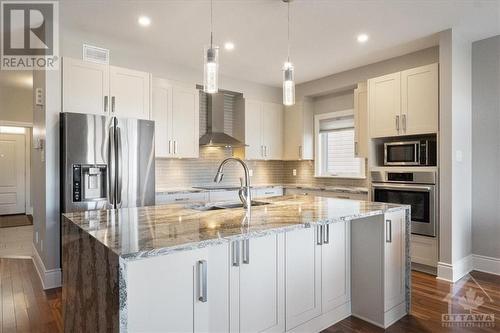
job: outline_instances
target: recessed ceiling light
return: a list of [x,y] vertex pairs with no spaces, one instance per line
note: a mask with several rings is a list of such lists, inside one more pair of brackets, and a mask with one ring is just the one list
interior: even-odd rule
[[151,22],[151,19],[149,17],[145,16],[140,16],[138,19],[139,26],[140,25],[144,27],[150,26]]
[[368,41],[369,37],[368,35],[363,33],[364,34],[359,34],[357,37],[357,41],[360,43],[364,43]]
[[233,50],[235,47],[234,43],[230,42],[226,42],[224,45],[224,48],[229,51]]

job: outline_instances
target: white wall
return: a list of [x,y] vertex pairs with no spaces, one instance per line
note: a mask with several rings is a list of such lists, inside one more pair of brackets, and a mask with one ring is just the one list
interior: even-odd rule
[[438,277],[448,280],[456,281],[466,274],[472,267],[471,214],[471,204],[472,148],[471,137],[472,133],[471,120],[471,42],[462,38],[460,33],[451,29],[441,33],[440,40],[440,156],[440,212]]
[[500,259],[500,36],[490,38],[472,43],[472,254],[496,258]]
[[[32,76],[31,71],[26,71],[26,73],[18,73],[22,71],[0,71],[0,122],[8,123],[12,122],[17,123],[23,123],[30,124],[33,122],[32,99],[32,87],[29,86],[29,78]],[[24,82],[24,80],[28,80],[28,84]]]
[[338,93],[321,96],[314,98],[313,101],[314,114],[326,113],[340,111],[354,108],[354,95],[353,90],[349,90]]

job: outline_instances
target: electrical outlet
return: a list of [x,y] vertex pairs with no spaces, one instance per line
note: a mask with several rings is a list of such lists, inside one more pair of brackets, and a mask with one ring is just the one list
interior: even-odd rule
[[463,160],[463,152],[460,150],[456,150],[456,161],[458,162],[462,162]]
[[293,169],[292,174],[293,176],[297,176],[297,170],[295,169]]
[[253,175],[253,169],[249,169],[249,176],[252,177]]

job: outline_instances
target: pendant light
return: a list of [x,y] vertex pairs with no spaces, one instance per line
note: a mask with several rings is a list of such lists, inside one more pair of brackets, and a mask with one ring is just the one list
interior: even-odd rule
[[214,45],[213,44],[213,1],[211,0],[210,3],[210,45],[204,48],[204,72],[203,91],[210,94],[218,92],[218,82],[219,60],[219,47]]
[[287,28],[288,33],[287,37],[288,39],[287,56],[287,60],[283,66],[283,104],[286,106],[290,106],[295,104],[295,92],[294,71],[294,67],[290,60],[290,2],[293,0],[283,0],[283,2],[287,3],[288,9],[288,17],[287,21],[288,25]]

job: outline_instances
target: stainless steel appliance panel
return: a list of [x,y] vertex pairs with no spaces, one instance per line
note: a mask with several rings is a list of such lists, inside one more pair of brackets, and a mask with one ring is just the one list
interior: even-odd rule
[[[94,166],[107,171],[109,155],[108,145],[109,129],[110,123],[108,118],[103,116],[72,113],[61,113],[60,117],[61,123],[61,191],[61,198],[62,212],[66,212],[109,208],[113,207],[106,198],[93,198],[86,200],[76,194],[76,199],[81,201],[75,200],[74,183],[77,183],[82,188],[81,195],[83,195],[83,181],[85,177],[85,172]],[[81,175],[81,180],[74,177],[77,173]],[[102,177],[109,178],[107,172]],[[109,191],[109,187],[106,182],[106,191]]]
[[115,182],[116,194],[116,207],[135,207],[153,205],[155,204],[155,160],[154,137],[154,122],[146,120],[116,118],[115,132],[114,139],[116,142],[116,178]]

